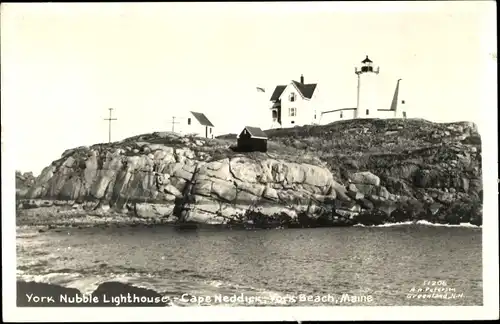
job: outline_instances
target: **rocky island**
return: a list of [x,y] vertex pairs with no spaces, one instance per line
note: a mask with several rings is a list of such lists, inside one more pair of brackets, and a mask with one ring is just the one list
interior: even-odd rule
[[167,132],[158,132],[136,136],[118,142],[68,149],[36,178],[29,174],[16,174],[17,225],[88,226],[116,224],[187,224],[253,228],[377,225],[388,223],[424,220],[433,223],[452,224],[469,223],[480,226],[482,222],[482,188],[481,141],[476,125],[467,122],[435,123],[419,119],[360,119],[337,122],[328,125],[269,130],[268,152],[239,153],[234,151],[235,135],[221,136],[215,139],[189,137]]

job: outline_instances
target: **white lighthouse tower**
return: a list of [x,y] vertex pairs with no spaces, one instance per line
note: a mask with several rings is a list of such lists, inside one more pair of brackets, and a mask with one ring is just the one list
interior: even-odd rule
[[368,54],[365,59],[361,62],[362,64],[360,68],[356,67],[355,72],[358,78],[357,91],[357,104],[354,118],[371,118],[376,117],[378,108],[380,110],[379,99],[380,95],[378,90],[379,84],[378,77],[379,71],[379,67],[375,68],[373,65],[373,61],[369,59]]

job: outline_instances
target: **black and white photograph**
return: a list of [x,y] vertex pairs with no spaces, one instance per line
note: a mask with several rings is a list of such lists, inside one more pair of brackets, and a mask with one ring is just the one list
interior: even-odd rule
[[380,320],[409,319],[498,319],[498,175],[496,2],[490,1],[301,2],[1,3],[2,239],[3,307],[4,321],[240,321]]

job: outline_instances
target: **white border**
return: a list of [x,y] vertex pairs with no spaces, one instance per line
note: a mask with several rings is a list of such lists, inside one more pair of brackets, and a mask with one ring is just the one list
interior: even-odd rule
[[[265,321],[345,320],[393,320],[400,319],[431,320],[498,319],[498,260],[498,196],[497,127],[497,62],[488,55],[497,51],[495,23],[496,19],[495,2],[474,2],[478,6],[491,6],[491,17],[484,17],[490,26],[491,33],[485,35],[482,43],[492,48],[483,48],[486,75],[483,84],[484,95],[481,99],[480,106],[482,119],[479,127],[483,142],[484,202],[483,246],[483,272],[484,306],[478,307],[419,307],[415,306],[369,307],[262,307],[257,311],[252,307],[198,307],[134,308],[16,308],[15,286],[16,278],[15,210],[13,202],[15,195],[15,162],[10,158],[15,147],[15,139],[10,136],[10,127],[16,127],[15,120],[9,120],[2,109],[2,180],[2,281],[3,321],[54,321],[58,322],[99,320],[104,321],[208,321],[239,320]],[[246,6],[250,13],[256,10],[270,12],[276,10],[293,12],[341,10],[352,12],[404,11],[409,9],[404,2],[341,3],[304,2],[300,3],[268,3],[256,5],[255,3],[217,3],[195,4],[202,12],[218,9],[228,9],[235,6]],[[445,2],[429,2],[427,8],[431,10],[450,4]],[[470,7],[471,2],[453,2],[453,6],[462,6],[465,10]],[[167,5],[164,3],[151,3],[148,8]],[[81,4],[74,4],[82,6],[82,10],[91,10],[95,9]],[[145,6],[131,3],[139,10],[145,10]],[[108,4],[105,8],[116,8],[117,4]],[[180,10],[186,7],[182,4],[174,4]],[[2,102],[9,93],[2,93]],[[47,5],[42,3],[29,5]]]

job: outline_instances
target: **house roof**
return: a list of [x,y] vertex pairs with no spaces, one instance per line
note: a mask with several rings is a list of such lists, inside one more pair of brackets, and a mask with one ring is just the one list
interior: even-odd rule
[[314,92],[316,88],[317,84],[303,84],[299,82],[295,81],[292,81],[296,87],[297,87],[304,97],[311,99]]
[[277,85],[270,99],[271,101],[275,101],[278,100],[281,95],[285,89],[286,87],[286,85]]
[[191,111],[191,113],[198,121],[201,125],[206,126],[214,127],[214,126],[208,119],[205,115],[206,114]]
[[[292,82],[301,94],[306,98],[311,99],[317,86],[317,84],[303,84],[299,82],[292,80]],[[287,86],[285,85],[277,85],[270,99],[270,101],[277,101]]]
[[252,137],[257,138],[263,138],[267,139],[268,137],[265,132],[264,132],[259,128],[257,127],[245,126],[245,128]]

